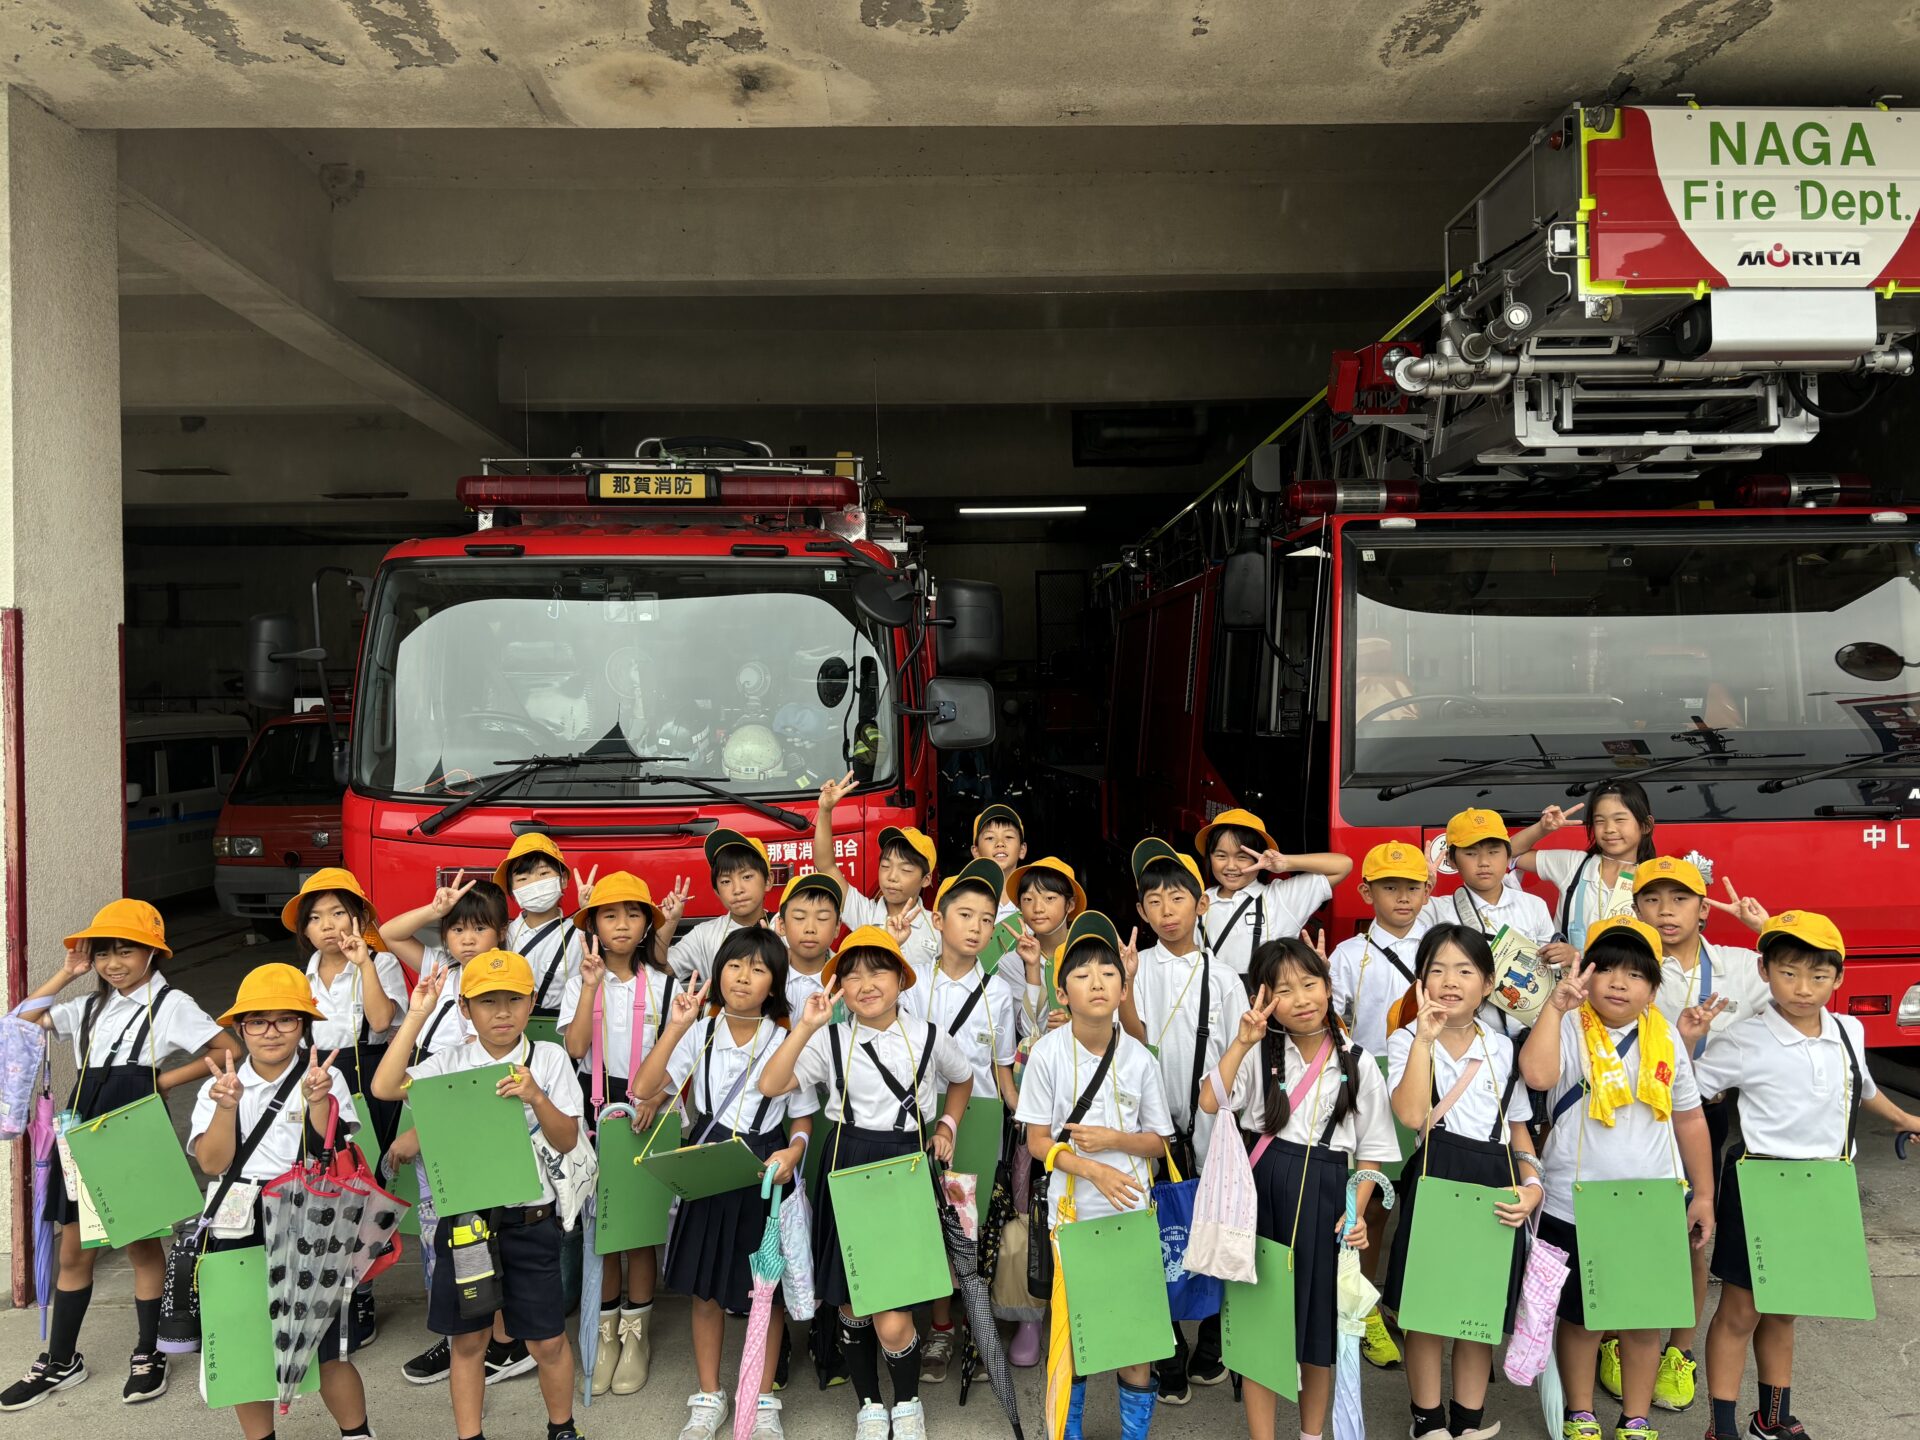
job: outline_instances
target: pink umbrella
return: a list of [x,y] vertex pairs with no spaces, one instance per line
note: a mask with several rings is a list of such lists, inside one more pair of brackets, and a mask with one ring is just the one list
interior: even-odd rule
[[775,1168],[770,1164],[764,1173],[761,1186],[762,1199],[770,1199],[769,1215],[761,1244],[749,1259],[753,1281],[750,1309],[737,1384],[733,1432],[734,1440],[748,1440],[755,1421],[769,1335],[773,1296],[785,1270],[779,1227],[780,1194],[774,1185]]
[[40,1309],[41,1339],[46,1339],[49,1306],[51,1302],[58,1245],[57,1227],[45,1216],[47,1193],[56,1144],[56,1135],[51,1095],[44,1090],[36,1097],[28,1133],[33,1164],[33,1201],[35,1224],[32,1243],[37,1301]]

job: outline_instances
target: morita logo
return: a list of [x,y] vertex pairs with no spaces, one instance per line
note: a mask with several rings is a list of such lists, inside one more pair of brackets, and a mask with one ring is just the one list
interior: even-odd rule
[[1815,250],[1791,249],[1782,244],[1777,243],[1767,248],[1742,251],[1737,263],[1740,267],[1769,266],[1776,268],[1797,267],[1829,268],[1857,267],[1862,263],[1860,250],[1830,249]]

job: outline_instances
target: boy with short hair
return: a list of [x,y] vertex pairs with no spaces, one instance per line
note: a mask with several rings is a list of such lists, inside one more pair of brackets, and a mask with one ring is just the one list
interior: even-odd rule
[[[1023,820],[1013,808],[1002,803],[994,803],[982,808],[972,823],[972,858],[991,861],[1006,875],[1024,861],[1028,852]],[[996,922],[1018,913],[1016,905],[1003,897],[997,905]]]
[[874,872],[875,894],[869,895],[853,884],[834,858],[833,811],[858,785],[851,770],[843,779],[824,782],[820,790],[814,842],[814,868],[840,880],[845,887],[841,920],[850,929],[869,927],[885,929],[898,936],[904,958],[917,974],[929,972],[937,961],[940,944],[920,897],[938,863],[934,840],[914,827],[887,826],[878,833],[879,853]]
[[[1215,1117],[1200,1110],[1198,1096],[1202,1077],[1219,1064],[1249,1003],[1240,975],[1213,960],[1201,937],[1200,924],[1208,906],[1197,863],[1162,840],[1150,838],[1136,845],[1131,862],[1138,889],[1138,915],[1156,935],[1156,944],[1138,952],[1128,996],[1122,1007],[1122,1024],[1155,1051],[1175,1130],[1171,1150],[1185,1175],[1197,1175]],[[1158,1365],[1160,1404],[1183,1405],[1190,1400],[1189,1378],[1206,1385],[1217,1384],[1227,1375],[1220,1358],[1220,1328],[1218,1316],[1201,1322],[1190,1367],[1185,1337],[1175,1324],[1175,1354]],[[1132,957],[1122,948],[1123,963]]]
[[[771,867],[766,847],[761,840],[724,827],[712,830],[703,841],[703,851],[709,865],[712,890],[724,908],[723,914],[699,923],[667,952],[669,963],[678,977],[709,980],[719,945],[734,931],[765,923],[767,890],[771,880]],[[671,942],[686,898],[681,894],[681,904],[670,911],[663,905],[663,922],[656,932],[656,948]]]
[[[1724,1159],[1718,1191],[1712,1273],[1722,1281],[1722,1295],[1706,1337],[1711,1410],[1708,1440],[1733,1440],[1737,1435],[1737,1404],[1750,1342],[1758,1373],[1759,1403],[1745,1431],[1750,1440],[1802,1440],[1806,1433],[1791,1411],[1794,1316],[1756,1311],[1739,1184],[1741,1158],[1748,1153],[1784,1160],[1850,1158],[1859,1108],[1889,1121],[1900,1134],[1920,1134],[1920,1118],[1899,1108],[1878,1089],[1867,1065],[1864,1030],[1858,1019],[1826,1008],[1844,973],[1844,940],[1829,918],[1813,912],[1789,910],[1762,922],[1759,967],[1769,995],[1756,1011],[1715,1035],[1696,1065],[1703,1095],[1736,1090],[1743,1145]],[[1806,1239],[1818,1244],[1817,1223]]]
[[[937,965],[918,973],[915,985],[901,997],[901,1012],[932,1022],[957,1045],[973,1069],[973,1096],[1001,1099],[1011,1114],[1020,1100],[1012,1079],[1016,1024],[1015,1009],[1007,986],[993,984],[980,965],[980,956],[992,933],[1004,882],[1000,870],[990,861],[975,859],[938,888],[931,920],[941,941]],[[952,1358],[955,1340],[950,1295],[932,1301],[932,1327],[922,1350],[922,1379],[929,1383],[943,1383]]]
[[1088,910],[1087,897],[1072,867],[1057,857],[1050,856],[1022,865],[1008,875],[1003,897],[1017,907],[1017,922],[1022,933],[1015,941],[1014,952],[1002,956],[994,978],[1003,980],[1017,1007],[1021,1037],[1038,1034],[1046,1027],[1052,1014],[1060,1015],[1064,1024],[1065,1011],[1056,1007],[1050,973],[1052,959],[1068,936],[1072,919]]
[[[1461,884],[1448,894],[1430,899],[1418,916],[1410,938],[1417,940],[1435,923],[1459,923],[1483,932],[1491,940],[1505,927],[1537,951],[1553,940],[1554,920],[1546,904],[1536,896],[1505,884],[1512,857],[1506,822],[1494,811],[1472,808],[1452,816],[1447,827],[1448,860],[1460,874]],[[1524,1027],[1489,1001],[1481,1010],[1481,1020],[1512,1038],[1524,1036]]]
[[846,889],[838,877],[816,870],[794,876],[782,889],[773,929],[786,944],[789,965],[786,992],[791,1012],[798,1014],[809,994],[824,988],[822,976],[841,926],[840,910]]
[[1258,816],[1242,808],[1222,811],[1195,834],[1195,851],[1216,883],[1207,891],[1210,919],[1203,923],[1206,945],[1215,959],[1245,979],[1252,954],[1266,939],[1298,937],[1314,912],[1332,899],[1333,890],[1354,868],[1348,856],[1333,852],[1285,854]]
[[[470,958],[461,967],[458,1003],[473,1037],[411,1065],[415,1042],[435,1011],[446,976],[438,964],[421,976],[398,1034],[372,1080],[375,1098],[399,1102],[411,1080],[485,1068],[508,1060],[512,1068],[495,1090],[501,1100],[522,1105],[528,1129],[561,1155],[573,1149],[583,1107],[570,1062],[559,1045],[528,1041],[524,1033],[533,1008],[534,975],[524,957],[494,948]],[[561,1273],[562,1225],[556,1210],[556,1193],[542,1168],[542,1197],[532,1205],[500,1207],[485,1217],[498,1242],[501,1317],[535,1360],[548,1417],[548,1440],[579,1440],[572,1418],[573,1362],[565,1331],[566,1310]],[[456,1433],[463,1440],[481,1440],[491,1317],[465,1318],[461,1313],[451,1254],[453,1223],[442,1223],[434,1236],[436,1262],[429,1300],[428,1327],[451,1338],[450,1390]]]

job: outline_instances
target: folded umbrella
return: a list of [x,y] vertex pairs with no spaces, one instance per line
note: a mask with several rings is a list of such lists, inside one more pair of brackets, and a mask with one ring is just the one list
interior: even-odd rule
[[1053,1251],[1052,1279],[1044,1406],[1046,1440],[1063,1440],[1074,1381],[1070,1325],[1064,1279],[1064,1267],[1060,1261],[1057,1236],[1059,1228],[1077,1218],[1070,1185],[1058,1205],[1058,1213],[1048,1239]]
[[36,1098],[28,1131],[33,1167],[33,1248],[36,1295],[40,1311],[41,1338],[46,1340],[48,1313],[53,1291],[58,1247],[58,1228],[46,1215],[47,1195],[56,1148],[56,1131],[51,1094],[44,1090]]
[[597,1221],[597,1196],[589,1193],[582,1210],[583,1260],[580,1292],[578,1337],[583,1371],[582,1408],[590,1408],[592,1401],[592,1381],[599,1345],[599,1328],[597,1321],[601,1306],[603,1286],[603,1266],[595,1248]]
[[1380,1294],[1360,1270],[1358,1252],[1345,1243],[1345,1236],[1352,1228],[1358,1215],[1358,1186],[1369,1179],[1378,1185],[1383,1207],[1390,1210],[1396,1201],[1391,1181],[1376,1170],[1359,1170],[1349,1176],[1336,1279],[1336,1315],[1338,1338],[1333,1406],[1333,1429],[1335,1440],[1365,1440],[1365,1423],[1362,1403],[1360,1342],[1366,1331],[1366,1318],[1378,1302]]
[[774,1182],[775,1166],[769,1165],[762,1174],[761,1195],[770,1207],[761,1243],[749,1258],[752,1281],[750,1305],[737,1384],[733,1432],[734,1440],[748,1440],[755,1423],[770,1327],[773,1298],[785,1269],[780,1232],[780,1192]]
[[951,1270],[957,1281],[968,1319],[969,1333],[968,1349],[962,1364],[962,1404],[971,1380],[969,1363],[975,1359],[986,1369],[991,1385],[1006,1414],[1016,1440],[1024,1440],[1011,1368],[995,1324],[988,1280],[982,1272],[978,1242],[967,1232],[966,1217],[948,1195],[940,1176],[936,1175],[936,1190],[943,1239]]

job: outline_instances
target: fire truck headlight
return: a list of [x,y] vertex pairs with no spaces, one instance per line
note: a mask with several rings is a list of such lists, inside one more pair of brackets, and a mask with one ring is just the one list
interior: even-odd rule
[[263,853],[262,840],[258,837],[234,836],[216,836],[213,842],[214,858],[259,858]]
[[1920,983],[1908,988],[1901,1000],[1896,1019],[1897,1024],[1903,1026],[1920,1026]]

